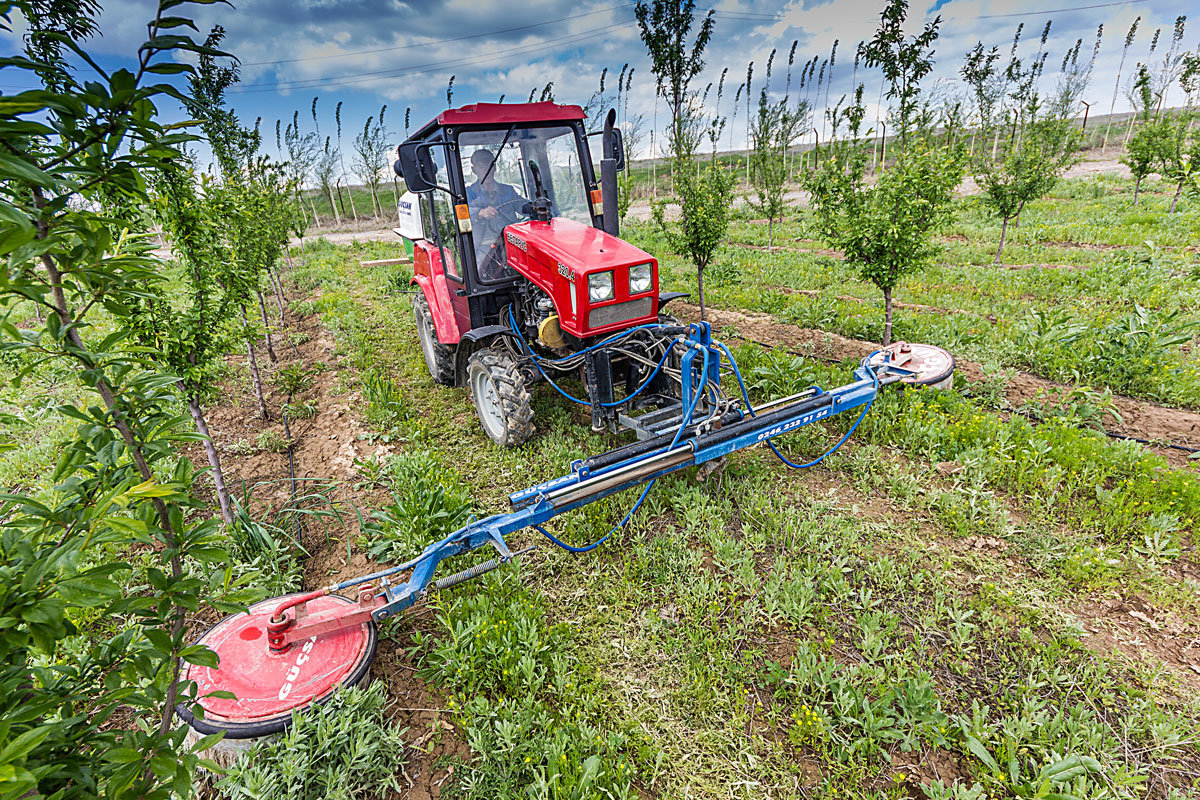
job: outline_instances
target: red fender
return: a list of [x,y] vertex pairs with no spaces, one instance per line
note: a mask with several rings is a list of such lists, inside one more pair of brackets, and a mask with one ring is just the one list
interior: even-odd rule
[[417,242],[414,249],[414,275],[410,284],[416,283],[424,294],[429,306],[436,335],[439,342],[449,345],[455,345],[460,342],[462,336],[451,301],[451,288],[444,273],[439,249],[424,242]]

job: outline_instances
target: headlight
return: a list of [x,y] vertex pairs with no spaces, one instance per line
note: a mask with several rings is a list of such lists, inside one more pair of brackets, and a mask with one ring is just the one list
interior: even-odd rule
[[631,267],[629,271],[629,292],[631,295],[643,293],[650,290],[652,285],[652,267],[649,263]]
[[601,272],[588,275],[588,288],[590,301],[594,303],[613,299],[615,297],[613,271]]

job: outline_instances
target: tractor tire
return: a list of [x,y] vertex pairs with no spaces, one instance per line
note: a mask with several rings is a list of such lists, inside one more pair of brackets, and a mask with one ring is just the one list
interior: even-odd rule
[[515,448],[527,442],[534,432],[532,403],[526,377],[509,354],[486,347],[471,355],[467,367],[468,383],[478,416],[485,433],[496,443],[504,447]]
[[414,312],[416,325],[421,347],[428,370],[436,383],[448,386],[455,386],[455,358],[451,347],[440,343],[437,339],[428,302],[420,290],[414,296]]

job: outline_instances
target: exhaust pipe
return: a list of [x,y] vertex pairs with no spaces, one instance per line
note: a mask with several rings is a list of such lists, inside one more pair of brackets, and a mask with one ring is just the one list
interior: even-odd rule
[[610,108],[604,123],[602,138],[601,184],[603,211],[603,230],[614,236],[619,236],[618,188],[617,177],[618,162],[616,155],[616,145],[614,141],[614,127],[616,119],[616,110]]

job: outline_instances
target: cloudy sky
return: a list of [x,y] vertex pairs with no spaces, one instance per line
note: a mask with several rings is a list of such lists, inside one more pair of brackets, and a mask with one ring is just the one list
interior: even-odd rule
[[[262,117],[267,130],[299,109],[302,126],[312,129],[311,104],[316,96],[320,135],[335,134],[334,107],[341,101],[344,148],[366,119],[387,103],[386,123],[397,141],[403,139],[405,111],[410,108],[412,129],[445,107],[447,82],[454,75],[453,104],[481,101],[523,101],[551,80],[557,102],[584,104],[596,89],[602,69],[609,68],[608,89],[626,62],[635,70],[629,111],[664,122],[664,106],[655,104],[654,83],[630,3],[619,0],[586,0],[568,4],[539,0],[243,0],[234,7],[202,6],[195,14],[203,30],[220,23],[228,33],[226,48],[242,60],[242,82],[229,95],[244,123]],[[1168,47],[1176,15],[1198,16],[1200,0],[1133,0],[1121,3],[1079,0],[914,0],[906,28],[912,33],[940,14],[943,34],[937,44],[935,80],[952,91],[964,53],[977,41],[1007,49],[1017,24],[1025,23],[1024,42],[1032,49],[1046,20],[1053,20],[1048,73],[1057,70],[1063,52],[1081,37],[1089,56],[1099,24],[1105,29],[1092,83],[1084,95],[1094,114],[1108,113],[1125,36],[1136,17],[1142,20],[1123,72],[1127,77],[1136,61],[1157,61]],[[798,40],[795,74],[810,56],[826,59],[838,41],[830,101],[851,88],[855,46],[874,32],[883,0],[795,0],[783,3],[720,0],[711,6],[699,1],[698,10],[715,9],[716,31],[706,56],[707,68],[693,86],[700,91],[728,67],[722,113],[733,114],[732,98],[753,60],[755,91],[760,89],[769,52],[778,47],[772,89],[782,91],[788,50]],[[101,0],[103,37],[91,43],[106,68],[122,62],[140,43],[154,4],[140,0]],[[872,104],[879,93],[880,77],[860,68],[857,76]],[[745,99],[730,128],[734,147],[745,141]],[[21,86],[16,74],[0,70],[0,92],[12,92]],[[1186,49],[1200,44],[1200,18],[1194,18],[1184,39]],[[1150,55],[1151,37],[1161,27],[1158,51]],[[3,43],[13,52],[21,25]],[[1116,109],[1129,107],[1122,91]],[[1183,98],[1177,88],[1168,103]]]

